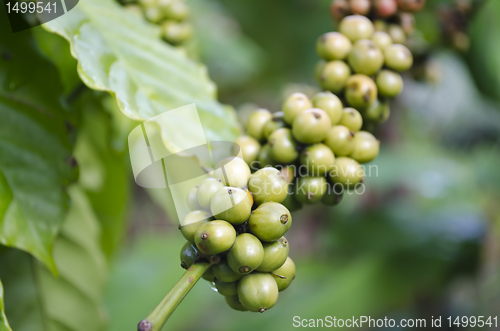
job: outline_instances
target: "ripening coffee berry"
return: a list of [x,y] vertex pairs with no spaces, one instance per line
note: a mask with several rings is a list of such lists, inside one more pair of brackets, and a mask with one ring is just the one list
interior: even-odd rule
[[259,267],[263,260],[264,256],[264,250],[262,244],[258,238],[249,233],[242,233],[236,237],[234,244],[227,253],[226,257],[229,265],[233,271],[242,274],[247,274]]
[[280,171],[280,175],[283,180],[290,184],[293,180],[295,175],[296,167],[292,165],[288,165],[290,166],[285,166],[281,167]]
[[356,109],[349,107],[345,108],[344,107],[343,114],[341,120],[339,124],[344,126],[351,130],[351,131],[356,132],[360,130],[363,124],[363,119],[361,115]]
[[350,14],[350,8],[349,4],[347,0],[334,0],[331,5],[330,7],[330,11],[333,18],[338,21]]
[[181,267],[185,269],[189,268],[192,264],[194,264],[197,259],[199,258],[200,254],[195,244],[194,244],[190,242],[186,242],[182,248],[180,253]]
[[343,90],[351,74],[351,71],[348,65],[343,61],[337,61],[328,62],[322,66],[322,70],[318,81],[322,88],[333,92],[338,93]]
[[187,203],[188,206],[191,211],[198,210],[202,209],[198,202],[197,195],[198,189],[198,185],[195,187],[194,187],[189,191],[186,199]]
[[224,185],[221,180],[217,178],[207,178],[200,183],[198,188],[197,195],[198,201],[200,205],[203,209],[210,209],[210,202],[214,194],[220,189],[225,186]]
[[276,130],[280,128],[285,127],[284,117],[284,113],[282,112],[278,112],[273,114],[272,118],[265,124],[264,129],[264,135],[265,139],[269,139],[269,136]]
[[237,286],[238,282],[233,282],[227,283],[222,281],[218,279],[215,279],[214,283],[216,288],[218,292],[219,293],[225,296],[236,296],[237,294]]
[[236,295],[232,296],[225,296],[226,303],[227,303],[229,307],[235,310],[240,311],[247,311],[247,309],[243,307],[243,306],[239,300],[238,296]]
[[287,98],[284,103],[282,109],[284,116],[284,121],[288,124],[292,124],[296,116],[303,111],[312,108],[312,104],[308,97],[301,93],[294,93]]
[[185,20],[189,13],[189,8],[185,2],[183,1],[174,1],[172,2],[170,1],[166,3],[160,1],[159,3],[160,7],[163,11],[166,18],[178,21],[180,21]]
[[281,173],[277,168],[267,167],[259,170],[250,176],[248,187],[253,196],[255,203],[259,205],[265,202],[269,202],[271,201],[281,203],[286,197],[288,193],[288,187],[289,183],[283,178]]
[[283,164],[287,164],[292,162],[297,159],[298,155],[296,148],[296,143],[294,138],[293,138],[291,130],[287,128],[280,128],[272,133],[269,138],[269,143],[268,143],[271,147],[271,157],[276,161]]
[[390,37],[395,44],[404,44],[406,41],[406,35],[402,27],[396,24],[389,24],[387,28],[387,32]]
[[350,0],[350,8],[353,14],[362,15],[366,15],[370,12],[371,6],[370,0]]
[[378,73],[375,81],[377,86],[378,92],[380,95],[388,97],[394,97],[401,93],[403,86],[403,80],[400,74],[396,72],[388,70],[383,70]]
[[379,147],[380,143],[371,133],[364,131],[360,131],[355,134],[354,141],[354,147],[353,151],[350,155],[351,158],[360,163],[365,163],[369,162],[373,160],[378,156],[379,152]]
[[185,22],[178,22],[169,20],[162,23],[161,28],[162,26],[162,35],[163,39],[170,43],[175,45],[183,42],[191,37],[192,33],[192,29],[190,24]]
[[349,187],[355,186],[357,184],[363,181],[365,176],[364,170],[359,163],[351,158],[347,157],[337,157],[335,163],[335,168],[330,173],[330,177],[334,183],[339,183]]
[[257,160],[258,162],[258,166],[261,168],[268,166],[273,166],[276,162],[273,157],[272,154],[272,149],[271,145],[267,144],[264,144],[261,149]]
[[353,140],[354,136],[354,132],[348,128],[342,125],[336,125],[330,129],[324,142],[325,145],[329,147],[336,156],[346,156],[350,154],[354,148],[354,144]]
[[230,249],[234,243],[236,238],[236,232],[231,224],[225,221],[219,220],[215,220],[203,224],[199,226],[194,236],[196,245],[201,252],[208,255],[215,255],[226,251]]
[[387,18],[394,15],[397,11],[398,7],[396,1],[397,0],[374,0],[374,5],[376,13],[377,16],[383,18]]
[[305,166],[308,172],[308,176],[321,176],[325,174],[330,171],[333,167],[335,159],[334,153],[332,151],[329,147],[323,144],[319,143],[319,144],[310,145],[302,151],[300,159],[301,164]]
[[264,257],[262,262],[260,266],[255,270],[262,272],[270,272],[277,269],[282,266],[285,262],[288,256],[289,252],[289,244],[285,237],[281,237],[281,238],[274,242],[266,243],[263,244],[264,252]]
[[413,31],[415,26],[415,19],[413,14],[404,12],[400,12],[398,15],[399,23],[406,35],[410,35]]
[[209,212],[201,210],[196,210],[187,214],[181,223],[180,230],[183,236],[189,241],[194,243],[194,236],[196,231],[202,224],[212,220],[212,216]]
[[268,273],[254,273],[244,276],[238,283],[238,297],[241,303],[247,310],[255,312],[263,312],[271,308],[276,304],[278,297],[278,286],[272,275]]
[[333,125],[337,124],[340,120],[342,116],[342,112],[343,108],[344,108],[340,99],[336,95],[329,91],[324,91],[326,92],[321,92],[315,95],[312,99],[313,104],[314,108],[318,108],[324,110],[328,115]]
[[371,40],[383,51],[386,47],[392,45],[392,39],[386,32],[380,31],[376,31],[373,35]]
[[292,133],[296,140],[302,143],[311,144],[320,142],[325,139],[328,132],[332,125],[330,118],[326,112],[317,108],[312,108],[302,112],[296,116],[292,126]]
[[224,220],[232,224],[237,225],[243,224],[249,217],[251,213],[252,202],[247,192],[239,188],[229,187],[223,187],[216,192],[213,196],[210,204],[210,208],[213,215],[218,219]]
[[291,225],[292,219],[290,212],[281,204],[274,202],[268,202],[264,203],[254,210],[248,222],[250,232],[262,241],[269,242],[275,241],[282,237],[287,232]]
[[346,99],[349,104],[353,107],[360,109],[366,108],[374,102],[377,98],[377,88],[375,83],[370,77],[361,74],[357,74],[350,77],[347,82],[345,94]]
[[402,11],[412,12],[416,12],[421,10],[425,4],[426,0],[397,0],[398,6]]
[[246,186],[251,173],[250,169],[247,163],[242,159],[238,157],[229,157],[222,160],[216,164],[216,168],[214,171],[214,177],[220,179],[224,185],[236,187],[244,187]]
[[229,265],[226,259],[222,259],[221,262],[212,266],[213,273],[216,279],[220,280],[220,281],[228,283],[235,282],[242,278],[243,275],[232,270],[232,269]]
[[261,141],[265,138],[263,130],[266,123],[272,118],[272,114],[268,110],[264,109],[258,109],[251,114],[248,120],[247,125],[247,134],[259,141]]
[[325,177],[300,177],[295,187],[295,191],[297,200],[305,204],[313,204],[321,200],[327,190],[327,183]]
[[338,32],[329,32],[322,35],[318,40],[316,44],[316,50],[319,56],[323,59],[329,61],[338,60],[344,60],[351,50],[352,46],[351,41],[347,37],[342,34]]
[[389,103],[386,101],[381,101],[377,100],[368,108],[363,112],[363,118],[368,121],[380,124],[386,122],[390,115],[390,110]]
[[372,37],[374,30],[373,24],[367,17],[359,15],[353,15],[345,17],[340,23],[339,26],[339,32],[343,34],[347,37],[353,42],[362,39],[369,39]]
[[348,60],[350,65],[356,73],[364,74],[370,76],[374,74],[379,71],[382,66],[384,62],[384,58],[382,52],[374,42],[365,38],[354,43],[351,53],[349,55]]
[[237,151],[238,147],[241,150],[244,161],[248,164],[250,164],[255,161],[256,161],[260,151],[261,146],[257,140],[252,137],[248,136],[239,136],[234,142],[238,145],[233,147],[233,155],[238,155]]
[[293,280],[295,279],[296,275],[296,270],[295,265],[292,259],[288,257],[284,264],[279,268],[271,273],[278,287],[278,291],[282,291],[288,288]]
[[403,71],[407,70],[411,67],[413,63],[413,59],[412,55],[410,51],[406,46],[398,44],[394,44],[384,49],[385,61],[386,66],[397,71]]

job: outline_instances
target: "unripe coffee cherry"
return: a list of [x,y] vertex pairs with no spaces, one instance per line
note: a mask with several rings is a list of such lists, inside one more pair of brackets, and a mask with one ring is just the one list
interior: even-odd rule
[[147,20],[153,23],[159,23],[164,17],[163,13],[161,9],[157,7],[147,7],[149,8],[145,8],[144,15]]
[[335,158],[334,154],[331,149],[327,146],[320,143],[309,146],[302,151],[300,159],[301,164],[305,166],[308,172],[308,176],[322,176],[331,170],[332,170],[334,164]]
[[209,212],[201,210],[197,210],[191,212],[187,214],[181,223],[180,230],[183,236],[189,241],[194,243],[194,235],[197,230],[202,224],[212,220],[212,216]]
[[216,168],[214,172],[214,176],[222,181],[224,185],[236,187],[244,187],[246,186],[251,173],[250,169],[247,163],[242,159],[238,157],[229,157],[222,160],[216,164]]
[[178,22],[169,20],[162,23],[161,28],[162,26],[162,35],[163,39],[172,44],[176,45],[181,43],[190,38],[192,34],[192,28],[190,24],[185,22]]
[[402,11],[412,12],[416,12],[421,10],[425,4],[426,0],[397,0],[398,6]]
[[271,147],[271,157],[276,161],[283,164],[287,164],[292,162],[297,159],[298,155],[296,148],[296,143],[294,138],[293,138],[291,130],[287,128],[280,128],[272,133],[269,138],[269,144]]
[[396,24],[389,24],[387,28],[387,32],[391,38],[394,44],[404,44],[406,41],[406,35],[402,27]]
[[264,109],[258,109],[251,114],[248,120],[247,127],[247,134],[259,141],[261,141],[265,138],[263,131],[264,127],[268,120],[272,119],[272,114],[268,110]]
[[233,152],[232,150],[233,155],[237,155],[237,149],[240,148],[241,150],[244,161],[248,164],[250,164],[255,161],[256,161],[259,154],[261,148],[260,144],[257,140],[252,137],[248,136],[239,136],[234,142],[238,145],[233,147]]
[[373,36],[374,28],[373,23],[367,18],[365,16],[357,15],[346,16],[340,23],[339,26],[339,32],[343,34],[347,37],[353,42],[362,39],[369,39]]
[[217,178],[207,178],[200,183],[198,188],[197,195],[198,201],[200,205],[203,209],[210,209],[210,202],[214,194],[220,189],[225,186],[224,185],[221,180]]
[[364,74],[370,76],[374,74],[379,71],[382,66],[384,62],[384,58],[382,52],[373,41],[366,39],[362,39],[354,43],[352,50],[348,57],[349,63],[356,73]]
[[350,14],[350,8],[349,4],[347,0],[335,0],[331,3],[330,10],[331,14],[334,19],[338,21]]
[[272,272],[274,279],[277,284],[279,292],[288,288],[293,280],[295,279],[296,275],[296,270],[295,265],[292,259],[289,256],[283,265],[283,266]]
[[346,127],[352,131],[355,132],[359,131],[362,128],[363,120],[361,115],[356,109],[349,107],[345,108],[344,108],[342,117],[340,123],[340,125],[342,125]]
[[163,11],[166,18],[178,21],[180,21],[185,20],[189,13],[189,8],[185,2],[183,1],[168,1],[167,3],[160,1],[159,6]]
[[237,236],[234,244],[227,253],[226,257],[229,265],[234,272],[242,274],[247,274],[259,267],[263,260],[264,256],[264,250],[262,244],[258,238],[249,233],[243,233]]
[[354,147],[354,142],[353,140],[354,136],[354,132],[348,128],[342,125],[336,125],[330,129],[324,142],[326,146],[328,146],[336,156],[345,156],[349,155],[352,151]]
[[303,143],[310,144],[321,142],[325,138],[328,131],[332,127],[331,119],[325,111],[317,108],[311,108],[311,109],[304,111],[296,116],[292,126],[292,133],[296,140]]
[[353,107],[360,109],[366,108],[374,102],[377,98],[377,88],[375,83],[370,77],[361,74],[357,74],[350,77],[347,82],[345,96],[348,103]]
[[370,0],[350,0],[350,8],[353,14],[362,15],[366,15],[370,12],[371,6]]
[[339,204],[342,200],[343,196],[343,187],[338,188],[335,186],[340,184],[336,184],[332,186],[329,186],[327,191],[323,197],[321,201],[324,205],[331,206],[335,206]]
[[289,252],[289,244],[285,237],[281,237],[280,239],[274,242],[266,243],[263,244],[264,250],[264,257],[262,262],[260,266],[255,270],[262,272],[270,272],[277,269],[282,266],[285,262],[288,256]]
[[379,49],[383,51],[386,47],[392,45],[392,39],[386,32],[380,31],[376,31],[373,35],[371,40],[379,47]]
[[215,286],[217,290],[221,295],[228,296],[236,296],[237,294],[237,286],[238,282],[233,282],[227,283],[222,281],[218,279],[215,279]]
[[236,272],[232,270],[232,269],[229,265],[226,259],[223,259],[220,263],[216,264],[211,268],[216,279],[217,279],[223,282],[229,283],[238,281],[242,276],[242,274]]
[[330,177],[333,182],[342,184],[349,187],[352,187],[364,180],[365,174],[363,168],[356,161],[351,158],[347,157],[337,157],[335,163],[335,169],[330,173]]
[[394,15],[397,11],[398,7],[396,1],[397,0],[374,0],[374,5],[376,13],[377,16],[383,18],[387,18]]
[[201,225],[199,226],[195,234],[195,242],[199,250],[203,253],[209,255],[215,255],[229,250],[235,242],[236,236],[236,232],[231,224],[225,221],[219,220],[215,220]]
[[191,211],[198,210],[202,209],[202,208],[199,204],[197,196],[198,189],[199,185],[196,185],[198,186],[192,188],[188,193],[186,200],[188,206]]
[[250,232],[262,241],[269,242],[275,241],[282,237],[287,232],[291,225],[292,219],[290,212],[281,204],[273,202],[264,203],[254,210],[248,222]]
[[195,244],[194,244],[190,242],[186,242],[182,248],[181,251],[180,255],[181,265],[182,268],[187,269],[198,259],[200,254]]
[[238,297],[241,303],[247,310],[255,312],[263,312],[273,307],[277,301],[278,297],[278,286],[272,275],[268,273],[255,273],[245,276],[238,282]]
[[283,202],[281,204],[287,208],[290,212],[296,211],[302,209],[303,205],[300,201],[297,200],[295,192],[295,185],[290,185],[289,188],[289,192],[287,196]]
[[247,309],[243,307],[243,306],[239,300],[238,296],[236,295],[232,296],[225,296],[226,304],[227,302],[228,306],[235,310],[240,311],[247,311]]
[[319,60],[316,64],[314,68],[314,75],[317,81],[320,82],[321,80],[322,73],[325,65],[326,65],[327,61],[323,60]]
[[288,191],[288,182],[284,180],[281,173],[278,169],[270,167],[261,169],[251,175],[248,183],[248,187],[254,198],[255,203],[259,205],[265,202],[269,202],[271,201],[281,203],[286,198]]
[[270,144],[264,144],[261,149],[257,160],[258,162],[258,167],[263,168],[267,166],[273,166],[276,162],[273,157],[272,152],[272,148]]
[[202,276],[203,279],[209,282],[214,282],[215,278],[214,273],[213,275],[212,267],[210,267],[210,268],[206,270]]
[[360,131],[355,134],[354,141],[354,147],[353,151],[349,156],[360,163],[365,163],[369,162],[373,160],[378,156],[379,152],[379,147],[380,143],[371,133],[364,131]]
[[300,177],[295,187],[296,191],[296,199],[305,204],[313,204],[321,200],[327,190],[327,183],[325,177]]
[[340,99],[336,95],[329,91],[321,92],[315,95],[312,99],[313,104],[314,108],[318,108],[324,110],[328,115],[333,125],[337,124],[340,120],[342,116],[343,105]]
[[380,95],[388,97],[394,97],[401,93],[403,86],[403,80],[400,74],[393,71],[387,70],[383,70],[378,73],[375,81],[377,86],[378,92]]
[[269,136],[276,130],[280,128],[285,127],[284,117],[284,113],[282,112],[278,112],[273,114],[272,118],[268,121],[264,127],[264,135],[266,139],[269,139]]
[[380,124],[380,123],[384,123],[388,119],[390,114],[390,110],[389,103],[386,101],[381,101],[377,100],[368,108],[363,112],[363,117],[368,121],[369,121]]
[[319,56],[323,59],[329,61],[338,60],[344,60],[351,50],[352,46],[351,41],[347,37],[342,34],[338,32],[329,32],[322,35],[318,40],[316,44],[316,50]]
[[308,97],[301,93],[294,93],[287,98],[284,103],[282,110],[284,114],[284,121],[288,124],[292,124],[296,116],[303,111],[312,108],[312,104]]
[[323,89],[338,93],[343,90],[351,74],[351,71],[349,67],[345,62],[336,60],[328,62],[322,66],[322,69],[319,80],[319,83]]
[[407,47],[403,45],[398,44],[394,44],[384,49],[385,61],[386,66],[397,71],[403,71],[407,70],[412,67],[413,62],[413,58],[411,53]]
[[223,187],[215,193],[211,200],[210,207],[212,214],[218,219],[224,220],[232,224],[237,225],[243,224],[249,217],[251,213],[252,202],[249,197],[246,191],[238,188],[230,187]]

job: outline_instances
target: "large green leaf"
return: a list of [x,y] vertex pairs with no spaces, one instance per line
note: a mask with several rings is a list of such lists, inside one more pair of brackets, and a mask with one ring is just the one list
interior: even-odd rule
[[0,282],[0,331],[11,331],[9,324],[5,315],[4,308],[3,291],[3,287],[1,281]]
[[47,268],[27,254],[19,250],[4,248],[0,248],[0,277],[5,285],[5,296],[6,314],[13,329],[17,331],[32,331],[36,330],[57,331],[97,331],[105,329],[105,318],[101,304],[101,299],[107,272],[107,267],[104,256],[100,248],[100,228],[86,196],[78,186],[72,186],[69,191],[72,201],[72,205],[60,234],[54,243],[54,259],[59,271],[59,277],[54,277]]
[[[121,110],[127,116],[136,120],[145,120],[171,109],[193,103],[197,105],[207,140],[233,140],[238,133],[237,121],[233,110],[216,102],[216,88],[207,76],[206,68],[190,60],[178,50],[170,46],[159,38],[159,30],[135,15],[127,11],[112,0],[86,0],[79,3],[77,7],[63,16],[44,25],[50,31],[60,34],[70,42],[72,54],[79,61],[78,70],[81,78],[85,84],[94,89],[109,91],[115,95]],[[190,140],[191,123],[181,123],[169,135],[176,135],[185,140]],[[175,143],[171,148],[176,149]]]

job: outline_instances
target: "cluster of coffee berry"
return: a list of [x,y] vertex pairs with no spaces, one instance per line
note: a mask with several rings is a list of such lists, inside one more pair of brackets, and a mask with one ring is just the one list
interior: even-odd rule
[[225,296],[226,302],[231,308],[242,311],[264,312],[274,306],[278,298],[278,292],[286,289],[295,277],[295,264],[288,256],[289,246],[287,239],[283,236],[291,226],[292,218],[288,209],[280,203],[288,196],[288,182],[284,180],[280,171],[274,168],[268,167],[251,174],[249,166],[239,156],[222,161],[210,175],[189,191],[187,198],[187,204],[192,211],[186,215],[179,228],[182,234],[188,241],[181,250],[181,266],[187,269],[194,263],[209,258],[216,263],[201,277],[211,282],[219,293]]
[[192,33],[192,27],[186,20],[189,14],[189,8],[185,1],[187,0],[123,0],[124,3],[127,9],[144,16],[147,20],[161,26],[163,39],[169,43],[176,46],[181,44],[191,37]]

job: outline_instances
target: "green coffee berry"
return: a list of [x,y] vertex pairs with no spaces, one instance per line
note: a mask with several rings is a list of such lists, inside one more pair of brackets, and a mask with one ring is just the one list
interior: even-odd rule
[[296,167],[293,165],[290,165],[286,166],[282,166],[280,170],[280,175],[286,182],[290,184],[293,180],[295,175]]
[[378,156],[379,150],[379,142],[371,133],[364,131],[360,131],[355,134],[354,141],[354,150],[349,156],[360,163],[365,163],[369,162],[373,160]]
[[300,177],[295,187],[296,198],[302,203],[307,204],[313,204],[321,200],[327,190],[327,182],[325,177]]
[[345,108],[344,107],[342,118],[340,122],[340,125],[342,125],[355,132],[359,131],[361,128],[363,123],[363,119],[361,115],[356,109],[349,107]]
[[354,138],[354,132],[348,128],[342,125],[336,125],[330,129],[324,142],[326,146],[328,146],[336,156],[344,156],[349,155],[352,151],[354,147],[353,136]]
[[332,125],[330,118],[326,112],[318,108],[311,108],[311,109],[304,111],[296,116],[292,126],[292,131],[293,135],[297,141],[308,144],[318,143],[325,139],[328,131]]
[[334,185],[330,187],[329,188],[323,197],[321,201],[324,205],[331,206],[335,206],[339,204],[342,200],[343,194],[343,188],[338,188]]
[[312,108],[312,104],[308,97],[301,93],[294,93],[287,98],[284,103],[282,108],[284,115],[284,121],[289,124],[292,124],[296,116],[301,112],[308,109]]
[[248,120],[247,127],[247,134],[259,141],[261,141],[265,138],[264,135],[264,127],[267,122],[272,118],[272,114],[268,110],[264,109],[258,109],[251,114]]
[[287,208],[290,212],[296,211],[302,209],[303,206],[301,202],[297,200],[295,192],[295,185],[289,185],[289,192],[287,196],[284,201],[280,203]]
[[199,226],[194,236],[196,245],[201,252],[208,255],[215,255],[226,251],[230,249],[234,243],[236,238],[236,232],[231,224],[225,221],[219,220],[215,220],[203,224]]
[[296,270],[295,265],[292,259],[288,257],[284,264],[278,269],[273,271],[272,274],[280,292],[288,288],[293,280],[295,279],[296,275]]
[[377,98],[377,88],[375,83],[370,77],[361,74],[357,74],[350,77],[347,82],[345,96],[347,101],[351,106],[356,108],[363,109],[367,107],[373,103]]
[[281,237],[280,239],[274,242],[266,243],[263,244],[264,250],[264,257],[261,264],[256,270],[262,272],[270,272],[279,268],[284,264],[288,256],[289,252],[289,244],[285,237]]
[[390,37],[395,44],[404,44],[406,41],[406,35],[402,27],[396,24],[389,24],[387,28],[387,32]]
[[269,136],[276,130],[280,128],[285,127],[284,117],[284,113],[282,112],[278,112],[273,114],[272,118],[265,124],[264,129],[264,135],[266,139],[269,139]]
[[312,99],[313,104],[314,108],[318,108],[323,110],[327,113],[330,118],[333,125],[337,124],[340,120],[342,116],[343,105],[340,99],[336,95],[329,91],[321,92],[315,95]]
[[236,296],[237,294],[237,286],[238,282],[233,282],[227,283],[222,281],[218,279],[215,279],[215,286],[218,292],[221,294],[225,296]]
[[216,264],[212,267],[215,278],[223,282],[228,283],[235,282],[239,280],[243,275],[232,270],[228,263],[226,259],[223,259],[220,263]]
[[260,151],[258,158],[259,166],[262,168],[268,166],[273,166],[276,162],[273,157],[272,153],[272,149],[271,145],[267,144],[263,145]]
[[310,176],[321,176],[332,170],[334,164],[335,158],[334,154],[331,149],[327,146],[321,143],[309,146],[302,151],[300,159],[301,164],[307,168],[308,174]]
[[362,39],[355,42],[353,46],[352,50],[348,57],[348,61],[350,65],[356,73],[364,74],[369,76],[374,74],[379,71],[382,66],[384,62],[384,57],[382,52],[374,42],[370,40],[366,39]]
[[273,201],[280,203],[286,198],[288,191],[288,182],[284,180],[281,173],[278,169],[270,167],[261,169],[251,175],[248,183],[248,187],[254,198],[255,203],[259,205],[265,202]]
[[271,147],[271,157],[276,161],[283,164],[287,164],[292,162],[297,159],[298,155],[296,148],[296,144],[295,140],[292,136],[291,130],[287,128],[280,128],[272,133],[269,138],[269,143],[268,143]]
[[181,267],[185,269],[189,268],[190,266],[194,264],[199,257],[200,254],[197,248],[194,244],[190,242],[186,242],[182,248],[180,253]]
[[248,136],[239,136],[234,142],[238,145],[233,147],[233,155],[237,155],[237,149],[240,149],[244,160],[247,164],[251,164],[253,162],[257,160],[261,147],[258,141],[252,137]]
[[394,97],[398,95],[402,91],[403,87],[403,80],[400,74],[393,71],[387,70],[383,70],[378,73],[375,81],[377,86],[378,92],[380,95],[388,97]]
[[183,220],[180,225],[180,230],[183,236],[189,241],[194,243],[194,236],[197,229],[204,223],[208,222],[212,220],[212,216],[209,212],[201,210],[196,210],[187,214]]
[[209,282],[213,282],[215,281],[215,277],[211,266],[210,268],[206,270],[202,276],[203,279]]
[[368,39],[372,37],[374,31],[374,27],[372,23],[369,19],[364,16],[356,15],[346,16],[340,23],[339,26],[339,32],[349,38],[351,42],[355,42],[361,39]]
[[235,310],[240,311],[246,311],[248,310],[244,307],[243,306],[239,300],[238,296],[236,295],[232,296],[225,296],[226,304],[227,302],[228,306]]
[[251,213],[252,202],[249,197],[246,191],[238,188],[230,187],[223,187],[216,192],[213,196],[210,204],[210,208],[213,215],[218,219],[224,220],[232,224],[237,225],[243,224],[249,217]]
[[330,177],[334,183],[339,183],[344,185],[348,187],[352,187],[364,180],[365,174],[363,169],[360,164],[351,158],[347,157],[337,157],[335,163],[335,168],[330,173]]
[[236,187],[244,187],[246,186],[251,173],[250,169],[247,163],[242,159],[238,157],[229,157],[222,160],[216,164],[216,168],[214,172],[214,177],[220,179],[224,185]]
[[390,110],[389,103],[386,101],[381,101],[377,100],[364,111],[363,116],[367,121],[370,121],[376,123],[384,123],[388,118],[390,114]]
[[389,46],[393,44],[392,38],[386,32],[380,31],[376,31],[373,35],[371,39],[379,48],[379,49],[383,51],[387,46]]
[[273,307],[277,301],[278,297],[278,286],[272,275],[267,273],[254,273],[244,276],[238,283],[238,297],[241,303],[247,310],[257,312],[263,312]]
[[321,60],[319,61],[318,61],[314,68],[314,73],[315,77],[318,82],[321,80],[321,76],[325,65],[326,65],[327,61]]
[[406,46],[398,44],[394,44],[384,49],[385,65],[390,68],[397,71],[403,71],[407,70],[411,67],[413,63],[413,59],[412,55],[410,51]]
[[326,63],[322,68],[321,74],[318,76],[320,77],[318,81],[322,88],[333,92],[338,93],[344,89],[349,78],[351,74],[351,71],[349,67],[345,62],[336,60],[338,61],[331,61]]
[[182,21],[188,16],[189,12],[189,8],[185,2],[183,1],[176,1],[170,2],[170,1],[164,5],[163,6],[161,0],[160,3],[160,8],[163,9],[164,14],[167,19],[173,19],[171,20]]
[[381,20],[376,20],[372,23],[374,24],[374,29],[376,32],[381,31],[386,31],[387,29],[387,23],[385,21]]
[[254,210],[248,222],[250,232],[262,241],[269,242],[275,241],[282,237],[287,232],[291,225],[292,219],[290,212],[281,204],[274,202],[268,202],[264,203]]
[[243,233],[237,236],[234,244],[227,253],[226,257],[229,265],[232,269],[234,271],[241,274],[247,274],[259,267],[263,260],[264,256],[264,250],[262,244],[258,238],[249,233]]
[[197,194],[197,198],[200,205],[203,209],[210,209],[210,202],[214,194],[220,189],[224,187],[224,185],[220,179],[214,178],[207,178],[200,183],[198,189]]
[[145,8],[144,14],[146,19],[151,22],[154,23],[159,23],[164,17],[163,13],[160,8],[156,7],[147,7],[149,8]]
[[188,193],[186,201],[187,201],[187,204],[190,210],[194,211],[195,210],[199,210],[203,208],[199,205],[197,196],[198,188],[199,185],[196,185],[198,186],[192,188]]
[[316,49],[319,56],[323,59],[328,61],[337,60],[343,60],[348,55],[351,50],[352,44],[350,40],[344,35],[338,32],[330,32],[322,35],[318,40],[316,44]]
[[162,23],[161,28],[162,26],[162,35],[163,39],[170,43],[175,45],[183,42],[191,37],[192,33],[192,29],[191,25],[185,22],[178,22],[169,20]]

